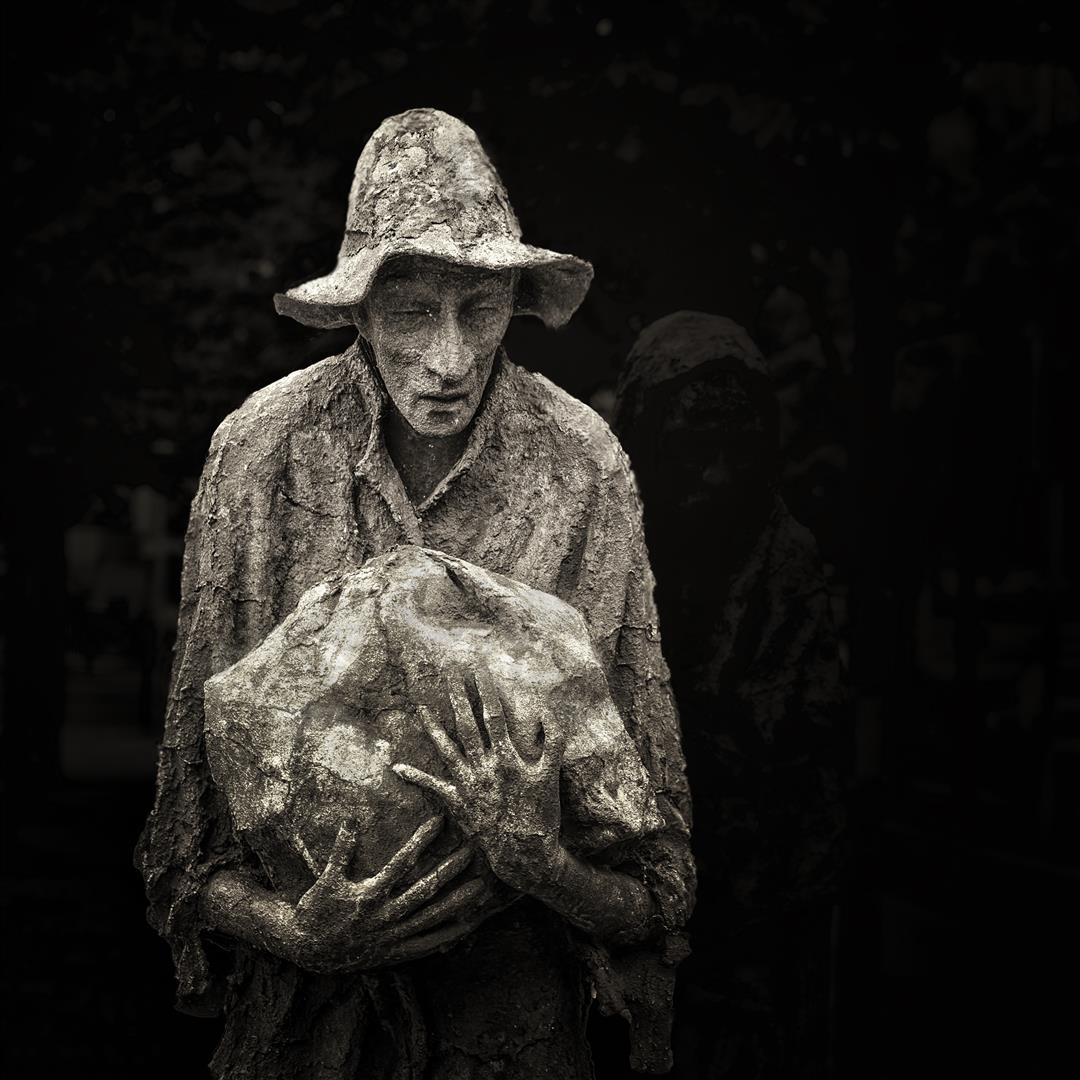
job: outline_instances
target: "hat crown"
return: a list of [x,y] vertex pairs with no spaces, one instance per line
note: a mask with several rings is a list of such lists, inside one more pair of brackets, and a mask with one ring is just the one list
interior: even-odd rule
[[459,120],[433,108],[412,109],[386,119],[370,137],[359,158],[350,190],[345,234],[334,270],[275,295],[275,309],[306,325],[326,328],[351,325],[356,305],[363,301],[385,261],[410,254],[486,270],[519,272],[514,314],[535,315],[552,328],[564,325],[583,300],[593,276],[591,264],[577,257],[523,243],[519,224],[502,183],[473,129]]
[[345,257],[381,244],[424,237],[466,251],[493,241],[520,241],[521,231],[504,186],[471,126],[439,110],[424,108],[410,110],[385,119],[368,140],[359,158],[350,191],[345,236],[340,254]]

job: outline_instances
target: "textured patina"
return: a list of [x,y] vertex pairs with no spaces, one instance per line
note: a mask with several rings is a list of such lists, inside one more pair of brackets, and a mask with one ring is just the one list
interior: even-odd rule
[[427,255],[455,264],[495,270],[517,270],[520,274],[516,313],[534,315],[553,328],[565,324],[584,298],[592,278],[592,267],[583,259],[522,243],[521,229],[501,181],[472,129],[456,118],[435,109],[413,109],[386,119],[369,139],[358,161],[349,198],[345,232],[334,271],[275,296],[276,310],[307,325],[326,328],[350,325],[350,308],[363,300],[380,266],[395,255]]
[[[692,906],[695,876],[688,840],[690,809],[678,723],[658,636],[640,507],[627,458],[598,415],[542,378],[514,366],[501,350],[462,457],[440,484],[414,507],[381,437],[384,397],[359,344],[256,393],[216,431],[193,508],[186,543],[177,653],[155,806],[139,847],[139,864],[147,880],[151,921],[173,946],[182,1008],[213,1012],[225,1001],[226,1029],[213,1068],[226,1077],[472,1076],[477,1068],[514,1067],[507,1075],[587,1075],[587,1055],[567,1033],[582,1028],[589,971],[602,1004],[633,1021],[632,1054],[637,1068],[662,1069],[667,1063],[673,969],[683,950],[668,936],[681,928]],[[642,880],[654,899],[658,918],[651,939],[638,946],[618,946],[580,934],[531,898],[514,904],[445,956],[362,975],[314,974],[233,940],[213,949],[199,914],[199,891],[217,869],[239,866],[266,877],[249,844],[233,828],[226,800],[207,767],[203,684],[257,647],[295,608],[306,591],[404,545],[426,546],[558,597],[579,611],[623,725],[645,767],[663,826],[649,835],[605,848],[605,860]]]
[[[482,670],[490,674],[507,712],[515,745],[531,749],[542,724],[544,740],[561,746],[562,839],[573,851],[591,853],[662,829],[648,775],[615,707],[582,616],[566,602],[460,559],[407,545],[367,562],[361,569],[305,592],[293,613],[245,658],[205,685],[207,755],[215,783],[225,792],[237,833],[257,852],[276,888],[298,898],[327,863],[343,822],[358,821],[362,838],[350,869],[357,879],[376,874],[424,822],[444,809],[429,794],[397,777],[392,764],[406,761],[438,775],[444,770],[416,710],[426,704],[456,736],[446,678]],[[413,881],[462,840],[451,825],[414,871]],[[493,885],[487,902],[494,909],[509,898]]]

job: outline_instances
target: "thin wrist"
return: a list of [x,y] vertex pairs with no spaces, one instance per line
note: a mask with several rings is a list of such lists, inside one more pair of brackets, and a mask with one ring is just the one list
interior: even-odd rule
[[650,931],[657,914],[654,899],[645,885],[633,876],[611,869],[595,867],[585,860],[580,859],[564,848],[560,848],[559,861],[544,887],[535,891],[533,895],[549,904],[581,929],[617,941],[627,942],[644,938]]
[[574,871],[574,856],[564,847],[557,842],[541,861],[532,863],[533,879],[529,883],[529,887],[522,889],[539,899],[546,900],[554,899],[565,890],[567,883]]
[[203,917],[212,928],[279,955],[293,945],[291,930],[293,925],[292,909],[287,900],[265,890],[241,873],[225,870],[214,875],[203,888],[200,900],[200,906]]
[[511,859],[504,862],[499,874],[508,885],[523,893],[544,899],[558,891],[570,870],[570,853],[557,841],[551,845],[545,845],[542,849],[534,846],[529,853],[515,853]]

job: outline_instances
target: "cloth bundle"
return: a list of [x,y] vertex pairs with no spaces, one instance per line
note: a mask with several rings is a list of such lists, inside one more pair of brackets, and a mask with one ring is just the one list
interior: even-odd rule
[[[403,761],[436,775],[446,775],[415,710],[425,703],[453,736],[455,730],[446,690],[448,678],[469,682],[470,673],[486,668],[507,708],[510,735],[524,755],[535,745],[540,729],[566,737],[560,782],[563,844],[580,854],[597,853],[663,827],[648,775],[617,711],[581,614],[560,599],[457,558],[424,548],[404,546],[305,592],[294,611],[249,654],[205,683],[206,751],[215,782],[225,794],[237,830],[260,859],[276,888],[298,896],[325,864],[342,821],[358,820],[360,839],[350,872],[358,879],[377,872],[426,818],[445,809],[423,790],[400,779],[390,766]],[[449,823],[415,869],[412,881],[462,840]],[[492,880],[487,902],[494,911],[512,898]]]

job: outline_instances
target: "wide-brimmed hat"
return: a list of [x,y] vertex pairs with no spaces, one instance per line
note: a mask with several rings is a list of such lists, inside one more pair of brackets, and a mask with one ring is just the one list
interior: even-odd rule
[[648,398],[659,390],[699,375],[726,372],[741,376],[745,382],[770,400],[774,395],[769,368],[762,353],[743,327],[729,318],[699,311],[682,310],[656,320],[640,332],[631,349],[621,373],[616,390],[615,429],[624,432],[638,420]]
[[435,109],[412,109],[384,120],[371,137],[359,157],[349,197],[345,234],[334,271],[274,296],[275,310],[306,325],[329,329],[351,324],[348,309],[364,299],[382,263],[398,255],[417,254],[439,258],[455,264],[496,270],[517,269],[520,275],[514,314],[533,314],[553,328],[566,323],[585,297],[594,271],[583,259],[521,243],[521,230],[502,183],[473,130],[458,119]]

